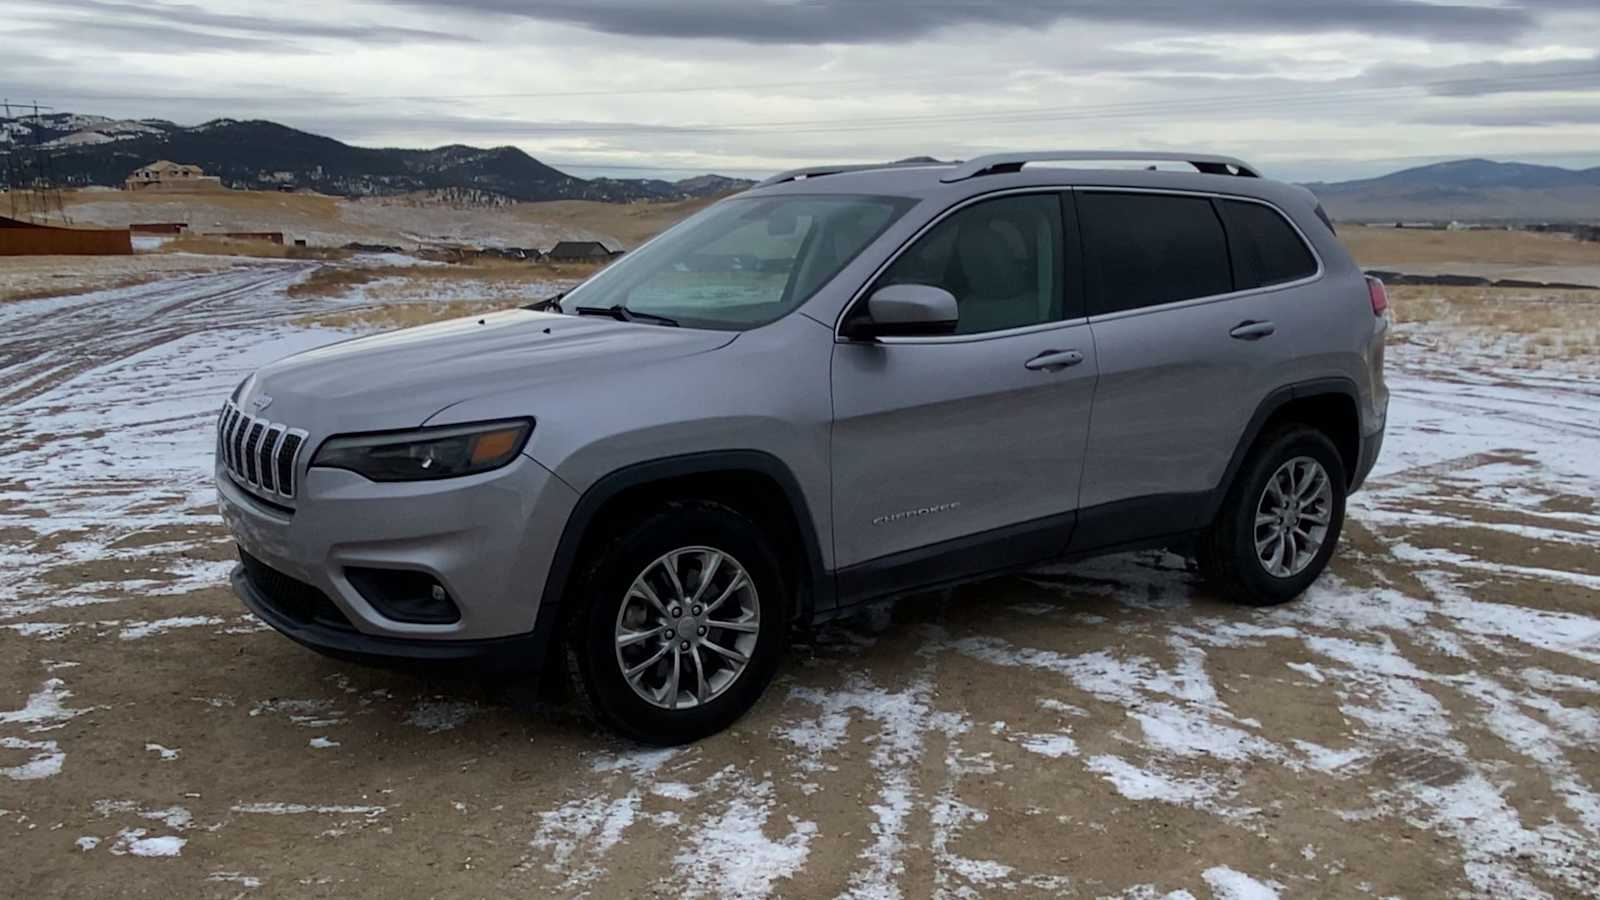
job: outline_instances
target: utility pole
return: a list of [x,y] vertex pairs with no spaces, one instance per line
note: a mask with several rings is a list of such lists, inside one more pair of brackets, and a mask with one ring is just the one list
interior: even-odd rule
[[[53,211],[67,222],[60,186],[55,183],[53,171],[53,152],[41,146],[40,126],[42,122],[41,110],[50,110],[54,107],[41,105],[35,100],[27,104],[11,104],[8,98],[0,98],[0,106],[8,125],[8,139],[4,146],[5,177],[11,218],[30,221],[38,217],[48,220]],[[16,130],[19,126],[28,128],[31,139],[26,145],[19,139]],[[13,119],[13,106],[17,115]]]

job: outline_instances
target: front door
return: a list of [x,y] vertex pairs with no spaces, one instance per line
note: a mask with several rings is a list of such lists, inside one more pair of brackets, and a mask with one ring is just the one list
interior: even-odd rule
[[887,284],[916,283],[944,287],[957,297],[960,320],[955,334],[930,338],[893,338],[836,345],[832,376],[835,419],[832,438],[835,553],[843,599],[1013,565],[1052,555],[1065,546],[1077,500],[1097,368],[1094,344],[1082,313],[1077,269],[1077,236],[1069,233],[1071,207],[1059,192],[1009,195],[977,201],[948,214],[906,249],[861,297]]

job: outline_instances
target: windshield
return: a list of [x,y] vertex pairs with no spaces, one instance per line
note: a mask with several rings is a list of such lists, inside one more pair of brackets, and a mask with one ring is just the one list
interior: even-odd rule
[[566,312],[619,308],[648,322],[651,317],[664,317],[690,327],[745,329],[778,319],[799,305],[847,264],[916,201],[906,198],[867,196],[799,196],[729,199],[696,214],[601,272],[565,297],[560,306]]

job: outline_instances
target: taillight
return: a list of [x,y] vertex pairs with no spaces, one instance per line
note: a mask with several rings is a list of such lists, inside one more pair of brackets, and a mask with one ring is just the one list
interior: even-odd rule
[[1366,277],[1372,311],[1375,316],[1381,316],[1388,310],[1388,300],[1385,286],[1381,280],[1370,275]]

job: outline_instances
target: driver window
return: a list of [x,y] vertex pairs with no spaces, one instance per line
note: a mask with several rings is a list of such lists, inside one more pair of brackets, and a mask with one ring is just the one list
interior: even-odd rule
[[895,284],[923,284],[943,288],[956,297],[960,316],[955,334],[983,333],[1057,321],[1063,318],[1063,247],[1059,199],[1054,193],[1005,197],[976,203],[948,216],[903,253],[882,276],[874,288]]

